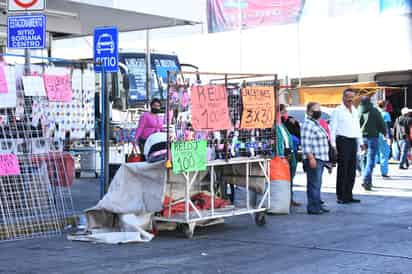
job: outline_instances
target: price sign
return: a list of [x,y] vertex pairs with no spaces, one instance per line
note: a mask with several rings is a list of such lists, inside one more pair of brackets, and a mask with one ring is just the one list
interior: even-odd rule
[[191,91],[192,113],[192,122],[194,130],[200,130],[213,131],[229,129],[231,128],[231,124],[229,114],[227,94],[226,88],[223,86],[217,86],[208,85],[204,86],[194,86]]
[[207,158],[206,154],[207,146],[207,141],[203,140],[203,141],[177,142],[172,143],[172,156],[173,172],[177,174],[180,173],[185,172],[202,171],[206,170],[206,166]]
[[72,100],[73,94],[71,86],[71,78],[69,74],[65,75],[44,75],[44,83],[47,94],[50,101],[66,102],[70,102]]
[[0,154],[0,176],[20,175],[20,169],[18,160],[16,155],[12,154]]
[[241,126],[242,129],[253,129],[260,128],[258,129],[272,128],[274,124],[275,114],[275,104],[274,93],[273,88],[267,87],[249,87],[242,89],[242,94],[243,108]]

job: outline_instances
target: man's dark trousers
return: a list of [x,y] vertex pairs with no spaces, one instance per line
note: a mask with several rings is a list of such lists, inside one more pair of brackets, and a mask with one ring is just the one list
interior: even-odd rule
[[357,145],[357,139],[353,138],[349,138],[341,136],[336,136],[336,142],[338,157],[337,178],[336,189],[337,199],[344,201],[349,201],[353,199],[352,192],[354,185],[356,174]]

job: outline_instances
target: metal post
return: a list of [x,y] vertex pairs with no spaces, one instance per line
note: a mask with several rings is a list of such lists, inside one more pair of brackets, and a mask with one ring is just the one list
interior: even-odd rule
[[246,165],[246,201],[247,205],[246,206],[249,211],[250,208],[250,197],[249,186],[250,174],[249,163],[247,160]]
[[108,174],[109,166],[109,114],[108,112],[109,108],[109,103],[107,90],[106,77],[106,73],[102,65],[101,82],[101,126],[101,163],[100,186],[100,197],[102,198],[106,192],[106,190],[109,184],[109,178]]
[[26,75],[30,75],[31,71],[30,63],[31,61],[31,54],[30,49],[25,48],[24,50],[25,64],[25,73]]
[[407,89],[409,88],[405,87],[404,88],[404,101],[405,99],[404,107],[407,107],[408,103],[407,102]]
[[215,201],[214,184],[215,183],[214,180],[215,172],[214,165],[211,166],[210,178],[210,182],[211,200],[211,214],[213,217],[215,212],[215,208],[214,199]]
[[150,31],[148,30],[146,30],[146,92],[147,106],[149,106],[150,102],[151,79],[151,63],[150,44]]
[[241,2],[242,1],[238,0],[237,4],[238,6],[238,24],[239,30],[238,28],[239,34],[239,71],[242,72],[243,67],[242,54],[243,56],[242,38],[242,15]]
[[52,56],[52,46],[53,34],[49,32],[48,35],[48,42],[47,55],[50,59]]
[[277,127],[281,122],[280,117],[278,117],[280,110],[279,98],[278,85],[278,79],[277,74],[274,75],[273,84],[274,97],[275,103],[275,121],[274,134],[273,132],[274,138],[274,150],[275,156],[277,156],[279,152],[278,153],[277,138]]
[[[298,20],[297,27],[297,33],[296,31],[297,37],[297,49],[298,73],[298,87],[301,87],[302,85],[302,60],[301,62],[302,54],[301,41],[300,24],[300,20]],[[300,94],[299,95],[300,97]]]

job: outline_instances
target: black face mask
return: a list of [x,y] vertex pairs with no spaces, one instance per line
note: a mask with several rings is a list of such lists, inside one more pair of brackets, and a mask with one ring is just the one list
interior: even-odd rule
[[157,114],[161,112],[161,110],[160,109],[152,108],[151,111],[153,114]]
[[321,111],[312,111],[312,118],[316,120],[318,120],[321,116]]

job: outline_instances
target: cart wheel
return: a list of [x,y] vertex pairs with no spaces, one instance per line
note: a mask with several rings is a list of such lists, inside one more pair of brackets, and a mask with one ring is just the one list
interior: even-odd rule
[[264,226],[266,223],[266,216],[265,212],[257,212],[255,215],[255,222],[257,226]]
[[186,238],[190,239],[193,238],[194,232],[194,228],[195,224],[181,224],[181,229]]

